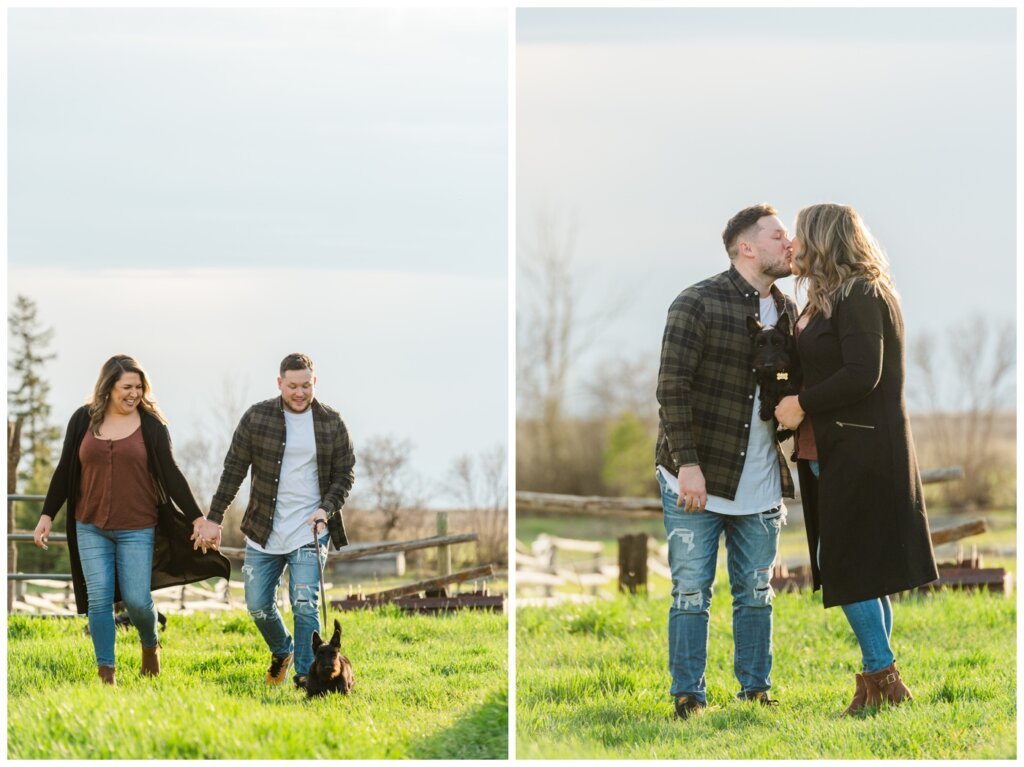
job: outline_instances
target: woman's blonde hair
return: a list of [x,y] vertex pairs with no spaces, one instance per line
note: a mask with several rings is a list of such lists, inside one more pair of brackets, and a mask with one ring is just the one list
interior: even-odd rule
[[855,281],[862,280],[869,285],[874,295],[887,296],[897,303],[899,297],[889,273],[889,263],[881,247],[855,210],[850,206],[833,203],[823,203],[805,207],[797,214],[796,235],[803,247],[796,259],[799,273],[796,279],[797,286],[807,285],[807,304],[811,314],[820,312],[827,318],[831,316],[837,300],[848,295]]
[[91,420],[90,427],[94,434],[98,434],[105,415],[111,391],[122,376],[127,373],[139,374],[143,388],[143,393],[139,403],[139,408],[154,416],[162,422],[167,422],[152,396],[149,380],[143,368],[135,359],[127,355],[115,355],[106,361],[102,366],[90,400],[87,404]]

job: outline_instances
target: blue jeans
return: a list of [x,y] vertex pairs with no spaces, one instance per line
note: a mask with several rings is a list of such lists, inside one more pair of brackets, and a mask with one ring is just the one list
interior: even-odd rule
[[[862,672],[873,673],[885,668],[895,662],[890,643],[893,621],[892,607],[888,595],[882,597],[840,606],[841,607],[858,641],[862,655]],[[818,461],[813,460],[808,462],[812,472],[817,478],[820,474],[820,465]],[[820,569],[820,539],[819,539],[817,558]]]
[[115,579],[132,623],[138,630],[143,646],[152,648],[158,644],[157,629],[157,612],[150,589],[154,539],[154,527],[136,530],[103,530],[89,523],[79,522],[76,526],[78,551],[88,593],[88,624],[98,666],[115,666],[115,627],[113,610]]
[[[306,676],[313,659],[312,633],[320,630],[319,613],[319,578],[316,552],[312,543],[286,554],[268,554],[246,546],[243,568],[246,606],[273,655],[282,656],[294,653],[295,676]],[[286,564],[289,570],[289,596],[294,622],[294,640],[285,625],[276,603],[276,594]],[[320,566],[326,562],[328,536],[326,532],[319,540]]]
[[669,613],[669,667],[672,678],[671,695],[690,694],[706,705],[706,671],[709,617],[720,536],[725,532],[728,570],[732,596],[734,646],[734,672],[740,684],[740,695],[771,689],[770,674],[772,663],[772,602],[774,592],[770,584],[771,569],[777,553],[782,516],[781,508],[744,516],[725,515],[707,511],[688,514],[677,506],[678,495],[669,488],[659,472],[669,559],[673,584],[673,601]]

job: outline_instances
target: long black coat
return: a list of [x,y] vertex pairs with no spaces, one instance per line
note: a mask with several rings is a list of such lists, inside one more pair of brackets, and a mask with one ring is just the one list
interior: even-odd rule
[[[831,319],[816,314],[800,334],[798,346],[805,387],[799,396],[800,405],[811,419],[820,463],[820,480],[816,483],[804,461],[799,466],[806,526],[815,589],[822,587],[825,607],[847,604],[907,590],[938,579],[919,472],[904,396],[905,361],[903,320],[898,305],[885,297],[872,295],[866,283],[858,281],[847,296],[837,300]],[[820,539],[820,572],[816,555]]]
[[[206,554],[193,550],[192,521],[203,515],[187,482],[174,460],[168,428],[158,419],[140,409],[142,434],[146,449],[149,468],[155,482],[158,501],[158,522],[155,530],[151,590],[201,581],[213,577],[230,578],[230,562],[218,552],[210,551]],[[88,596],[77,545],[75,510],[80,492],[81,464],[79,458],[79,448],[89,428],[90,420],[87,407],[83,406],[73,414],[68,424],[60,459],[52,477],[41,513],[54,518],[66,501],[68,510],[68,517],[66,526],[76,604],[79,615],[88,612]],[[120,600],[119,589],[115,585],[115,601]]]

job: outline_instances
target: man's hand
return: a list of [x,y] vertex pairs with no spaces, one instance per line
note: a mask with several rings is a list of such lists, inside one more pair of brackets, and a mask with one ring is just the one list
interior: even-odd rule
[[33,534],[33,539],[36,546],[45,550],[48,549],[47,541],[51,533],[53,520],[49,515],[41,515]]
[[681,466],[678,473],[679,493],[676,506],[682,507],[685,512],[692,513],[702,511],[707,504],[707,495],[705,481],[700,465]]
[[315,536],[319,541],[319,536],[323,529],[326,529],[327,523],[327,511],[320,507],[307,521],[307,524]]
[[209,547],[218,552],[221,543],[222,531],[222,526],[205,518],[201,517],[193,521],[193,533],[189,539],[194,541],[193,550],[201,548],[204,555]]
[[805,413],[801,407],[797,395],[791,395],[782,398],[775,409],[775,416],[781,426],[788,429],[794,430],[798,427],[805,417]]

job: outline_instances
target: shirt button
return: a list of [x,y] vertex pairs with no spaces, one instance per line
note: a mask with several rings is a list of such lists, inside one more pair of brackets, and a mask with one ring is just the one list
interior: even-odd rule
[[748,395],[748,399],[752,399],[753,397],[753,395]]
[[745,428],[749,428],[749,424],[744,424]]
[[745,456],[745,452],[740,452],[741,457],[742,456]]

